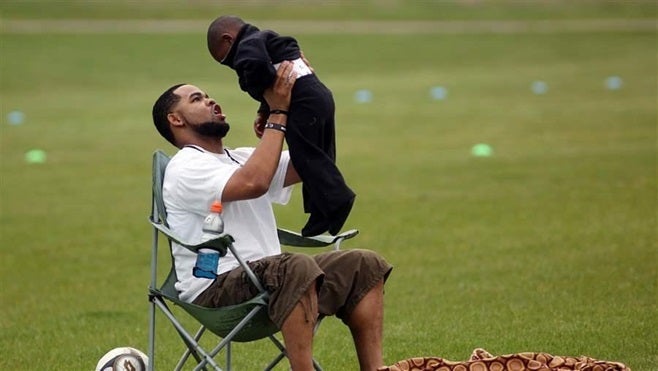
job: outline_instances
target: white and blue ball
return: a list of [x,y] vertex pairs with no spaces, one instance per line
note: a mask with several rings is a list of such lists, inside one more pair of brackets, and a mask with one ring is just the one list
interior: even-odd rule
[[98,362],[95,371],[146,371],[148,364],[148,357],[142,352],[134,348],[128,347],[122,347],[109,350]]

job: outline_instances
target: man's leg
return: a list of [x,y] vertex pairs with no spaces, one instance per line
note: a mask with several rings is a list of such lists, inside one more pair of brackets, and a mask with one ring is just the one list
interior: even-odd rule
[[316,285],[312,283],[306,292],[300,299],[282,325],[281,330],[292,371],[310,371],[314,370],[312,359],[313,341],[313,331],[318,313]]
[[349,326],[355,345],[360,366],[360,371],[370,371],[377,370],[378,367],[384,366],[382,352],[383,322],[383,294],[384,284],[382,280],[366,294],[356,306],[350,315],[346,318],[345,322]]
[[[292,369],[296,371],[308,371],[313,370],[312,357],[312,349],[313,331],[318,315],[318,294],[317,289],[324,275],[313,258],[305,254],[285,254],[268,257],[249,263],[250,267],[270,292],[270,306],[268,310],[272,320],[281,330],[289,359]],[[240,303],[253,297],[257,291],[251,282],[244,279],[244,270],[240,267],[218,277],[209,288],[199,295],[195,301],[196,304],[209,307],[218,307]]]
[[383,313],[383,304],[384,284],[393,267],[376,253],[368,250],[353,249],[349,250],[334,251],[315,255],[313,257],[325,274],[323,283],[320,288],[318,305],[320,314],[325,315],[335,315],[343,321],[350,329],[354,341],[358,359],[362,370],[372,371],[384,365],[382,353]]

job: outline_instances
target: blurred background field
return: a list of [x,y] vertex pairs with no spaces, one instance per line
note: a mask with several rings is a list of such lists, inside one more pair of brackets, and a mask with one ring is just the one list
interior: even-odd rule
[[[147,350],[147,292],[150,253],[149,200],[151,152],[160,148],[173,155],[174,149],[157,135],[150,118],[151,103],[169,86],[183,81],[199,86],[220,102],[232,126],[228,146],[256,145],[251,125],[257,105],[238,88],[234,72],[213,63],[205,48],[205,26],[222,13],[238,14],[257,25],[275,25],[295,34],[320,77],[332,89],[337,105],[339,165],[359,197],[347,225],[362,232],[344,248],[367,247],[382,253],[396,267],[387,286],[384,356],[388,364],[413,356],[436,356],[463,361],[476,346],[497,354],[537,350],[559,355],[582,355],[623,362],[638,371],[658,368],[656,173],[656,3],[652,1],[263,1],[9,1],[0,3],[0,370],[90,370],[107,350],[123,345]],[[335,319],[325,320],[315,342],[316,357],[327,370],[357,370],[349,332]],[[236,370],[261,369],[275,351],[268,346],[237,345]],[[158,369],[172,368],[181,349],[175,334],[161,318],[158,329],[169,335],[158,344]],[[298,192],[289,206],[275,209],[281,226],[299,230],[305,221]],[[471,151],[479,143],[492,151],[476,157]],[[332,24],[349,25],[349,30],[327,30]]]

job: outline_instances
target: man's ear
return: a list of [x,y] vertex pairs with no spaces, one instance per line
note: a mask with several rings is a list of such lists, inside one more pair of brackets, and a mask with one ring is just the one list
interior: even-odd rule
[[167,116],[167,118],[170,124],[177,127],[183,126],[183,121],[181,117],[176,113],[169,113]]

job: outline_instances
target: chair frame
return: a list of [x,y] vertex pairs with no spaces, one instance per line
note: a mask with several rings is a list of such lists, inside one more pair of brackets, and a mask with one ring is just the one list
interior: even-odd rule
[[[223,349],[226,354],[226,370],[231,371],[232,354],[231,343],[255,341],[259,339],[269,338],[279,353],[264,370],[272,370],[286,355],[286,349],[279,339],[274,336],[279,330],[267,317],[267,306],[269,294],[263,287],[257,277],[236,251],[233,245],[233,238],[227,234],[212,240],[193,245],[178,237],[166,224],[166,213],[162,196],[162,185],[164,173],[170,157],[159,149],[153,153],[152,209],[149,219],[152,228],[151,274],[148,298],[150,303],[149,308],[149,321],[148,370],[153,371],[155,362],[156,320],[156,307],[161,311],[173,326],[187,347],[174,370],[181,370],[191,356],[197,363],[195,370],[205,370],[209,367],[217,371],[223,370],[214,359]],[[162,283],[157,283],[159,234],[166,236],[171,254],[171,243],[175,242],[196,253],[202,248],[210,248],[219,252],[222,257],[230,250],[260,293],[245,303],[223,308],[205,308],[180,301],[173,287],[176,280],[176,275],[172,255],[169,274]],[[281,244],[286,246],[320,248],[332,246],[334,250],[339,250],[342,241],[352,238],[358,234],[358,230],[350,230],[335,236],[323,235],[311,237],[305,237],[295,232],[284,229],[278,229],[278,234]],[[230,330],[213,326],[209,328],[200,318],[208,313],[221,315],[226,313],[233,317],[241,318]],[[200,323],[201,327],[193,335],[183,326],[170,309],[167,302],[180,306],[190,316]],[[208,351],[202,348],[199,342],[207,329],[222,339],[212,350]],[[314,358],[313,363],[316,370],[323,370]],[[315,328],[319,326],[320,318]]]

